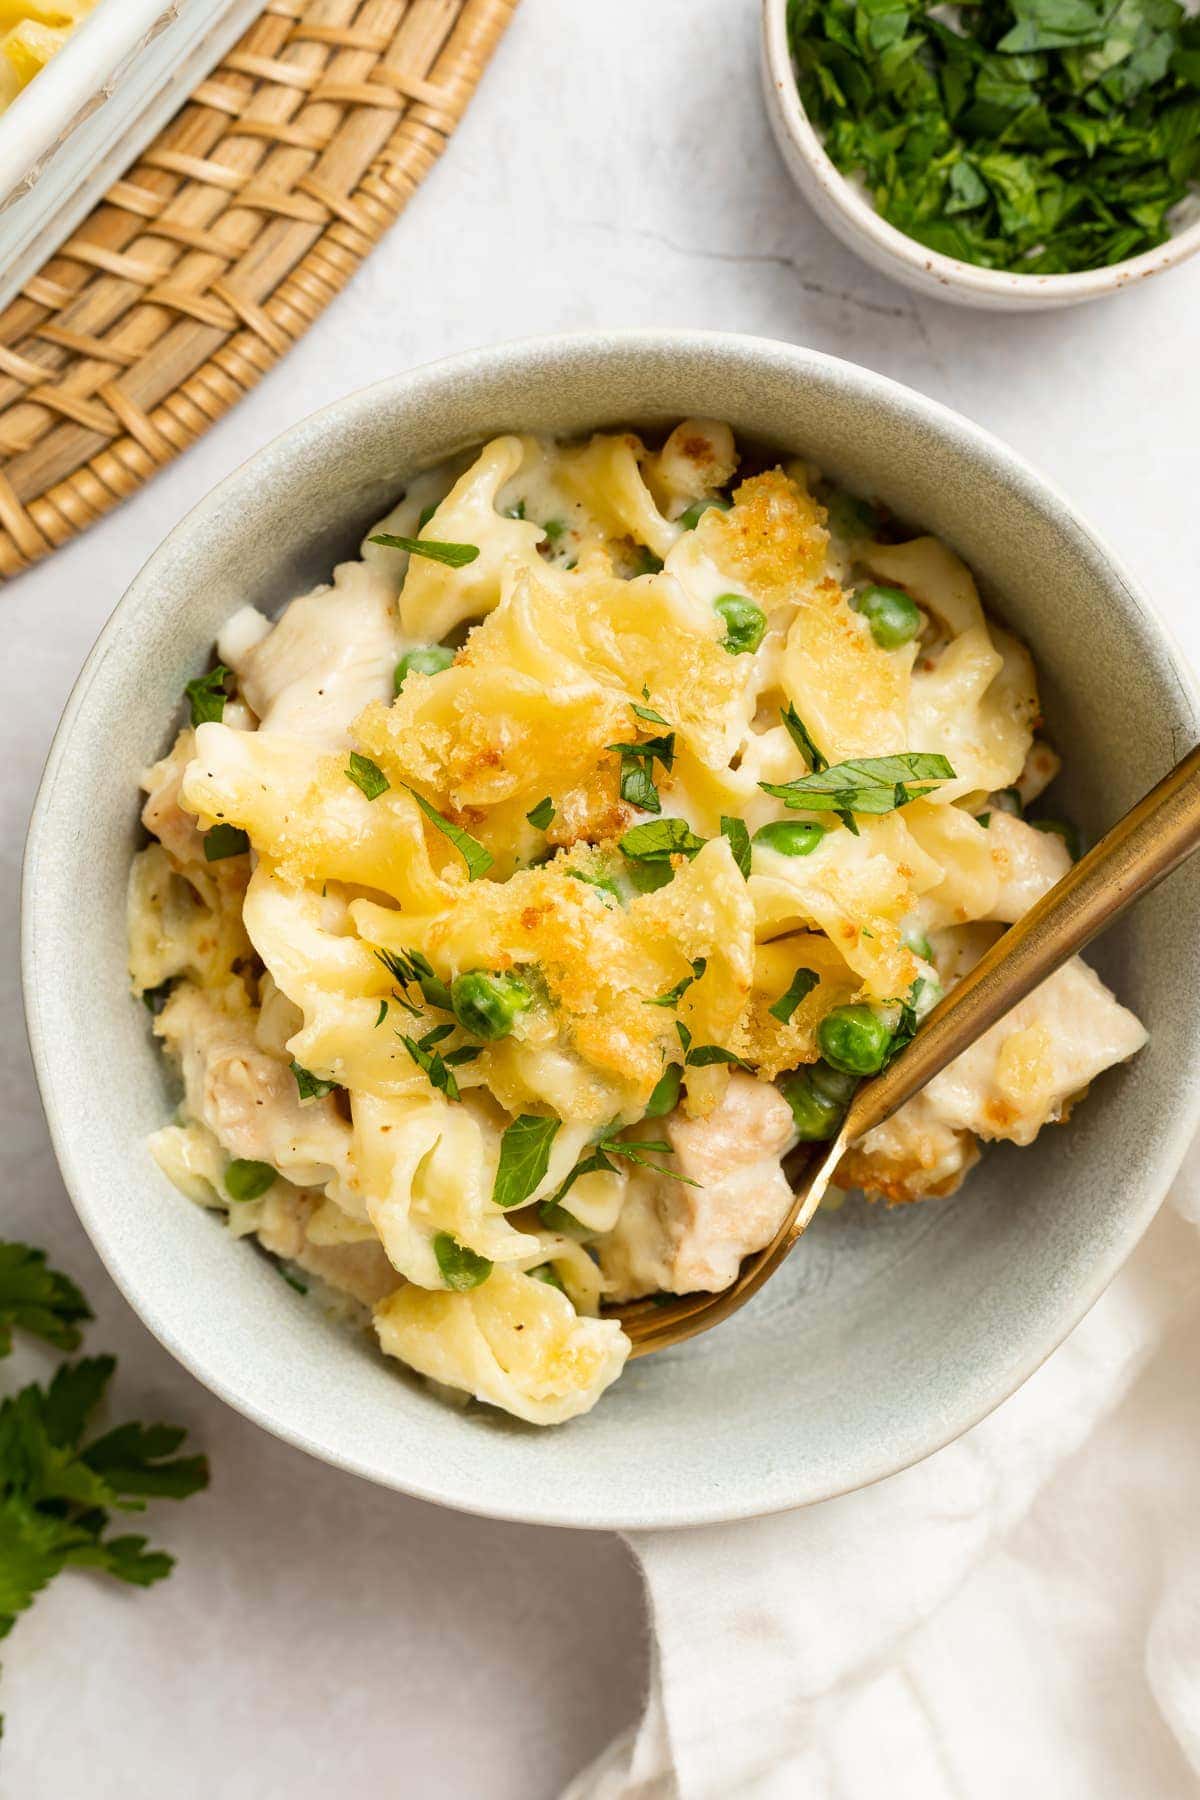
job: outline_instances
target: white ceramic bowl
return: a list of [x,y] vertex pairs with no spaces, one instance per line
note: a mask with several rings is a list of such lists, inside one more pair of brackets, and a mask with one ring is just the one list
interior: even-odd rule
[[708,413],[794,452],[948,539],[973,565],[991,602],[1036,651],[1051,731],[1071,755],[1061,803],[1092,833],[1127,807],[1197,738],[1200,715],[1191,681],[1150,608],[1068,503],[1001,444],[935,403],[859,367],[790,346],[735,336],[654,332],[534,340],[473,353],[397,376],[324,409],[261,451],[179,524],[119,604],[80,676],[49,756],[30,831],[25,874],[23,964],[28,1023],[44,1103],[66,1184],[109,1270],[151,1330],[208,1386],[272,1431],[338,1465],[421,1497],[492,1515],[578,1526],[673,1526],[766,1513],[851,1489],[901,1468],[952,1439],[1009,1394],[1065,1336],[1126,1258],[1160,1202],[1193,1129],[1200,1066],[1200,1019],[1186,974],[1200,939],[1200,869],[1182,869],[1102,943],[1096,961],[1153,1034],[1132,1065],[1105,1075],[1071,1121],[1028,1150],[990,1151],[957,1200],[889,1211],[853,1202],[815,1225],[780,1276],[733,1321],[687,1346],[634,1363],[590,1416],[545,1432],[482,1409],[455,1411],[290,1289],[266,1260],[170,1187],[143,1146],[174,1104],[145,1011],[127,995],[123,891],[138,832],[137,773],[171,741],[183,682],[202,668],[219,625],[243,601],[273,606],[328,573],[416,470],[502,429],[569,431]]
[[1064,307],[1112,295],[1183,262],[1200,251],[1200,205],[1189,203],[1190,218],[1167,242],[1153,250],[1102,269],[1062,275],[1028,275],[984,268],[931,250],[891,225],[875,209],[863,191],[841,174],[828,155],[799,98],[791,62],[786,25],[787,0],[762,0],[762,75],[768,115],[787,168],[819,217],[844,243],[874,267],[912,289],[937,298],[979,308],[1027,312]]

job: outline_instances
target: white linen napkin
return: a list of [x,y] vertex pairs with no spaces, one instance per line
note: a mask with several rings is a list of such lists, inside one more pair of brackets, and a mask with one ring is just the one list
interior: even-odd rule
[[1065,1344],[1014,1397],[960,1440],[918,1466],[857,1494],[774,1518],[689,1531],[631,1534],[629,1541],[643,1571],[654,1638],[650,1695],[643,1720],[573,1782],[562,1800],[1010,1800],[1195,1800],[1200,1787],[1200,1154],[1194,1149],[1165,1207],[1129,1264]]

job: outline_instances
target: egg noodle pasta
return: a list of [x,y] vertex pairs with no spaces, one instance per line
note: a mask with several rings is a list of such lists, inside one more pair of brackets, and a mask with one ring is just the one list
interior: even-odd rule
[[[543,1425],[586,1411],[620,1373],[630,1346],[604,1301],[722,1288],[772,1235],[790,1200],[782,1160],[798,1141],[834,1136],[856,1081],[886,1064],[945,990],[1070,866],[1069,827],[1024,816],[1054,773],[1029,652],[985,614],[969,570],[938,540],[907,535],[880,509],[828,488],[811,468],[737,445],[725,424],[689,418],[660,442],[617,431],[573,443],[509,435],[416,477],[352,562],[271,620],[244,606],[221,631],[215,666],[187,684],[188,723],[143,781],[149,844],[134,858],[129,899],[131,978],[182,1081],[180,1110],[151,1148],[176,1185],[374,1326],[381,1348],[431,1380]],[[843,1160],[839,1181],[895,1203],[953,1192],[990,1138],[1026,1144],[1146,1034],[1086,966],[1071,962]]]

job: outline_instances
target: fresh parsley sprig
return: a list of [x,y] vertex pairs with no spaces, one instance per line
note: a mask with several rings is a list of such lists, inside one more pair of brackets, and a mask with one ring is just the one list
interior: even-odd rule
[[[145,1535],[109,1533],[111,1512],[142,1511],[150,1497],[183,1499],[208,1485],[208,1464],[201,1455],[177,1455],[187,1436],[183,1428],[127,1422],[96,1436],[89,1429],[114,1375],[115,1359],[104,1355],[62,1364],[47,1385],[32,1383],[0,1401],[0,1637],[5,1636],[47,1583],[69,1566],[94,1569],[135,1586],[147,1587],[169,1575],[175,1559],[149,1547]],[[14,1325],[62,1349],[77,1348],[80,1323],[93,1317],[84,1298],[70,1277],[47,1266],[43,1252],[22,1244],[0,1241],[0,1356],[9,1353]]]
[[493,1203],[506,1210],[525,1203],[545,1178],[553,1145],[561,1126],[561,1119],[546,1116],[521,1114],[507,1127],[502,1135],[492,1194]]

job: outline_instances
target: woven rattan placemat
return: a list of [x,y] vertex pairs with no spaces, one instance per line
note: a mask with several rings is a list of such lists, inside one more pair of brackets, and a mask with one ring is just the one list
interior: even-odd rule
[[445,146],[518,0],[268,0],[261,17],[66,243],[0,315],[0,575],[10,577],[76,534],[139,487],[227,411],[302,335],[392,223]]

